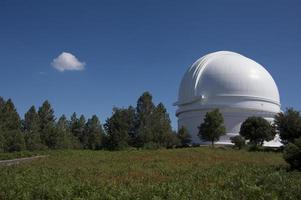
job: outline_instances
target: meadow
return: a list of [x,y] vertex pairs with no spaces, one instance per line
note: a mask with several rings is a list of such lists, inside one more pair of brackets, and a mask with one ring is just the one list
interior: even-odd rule
[[73,150],[55,151],[49,151],[47,157],[29,162],[11,166],[0,166],[0,199],[79,199],[179,199],[183,200],[188,199],[301,199],[301,172],[287,170],[288,166],[283,159],[281,153],[269,152],[255,152],[241,151],[229,149],[199,147],[194,148],[151,150],[108,151]]

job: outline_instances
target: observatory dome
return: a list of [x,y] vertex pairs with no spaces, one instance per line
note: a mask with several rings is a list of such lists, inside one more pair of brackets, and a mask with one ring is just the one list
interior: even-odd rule
[[[272,122],[275,113],[280,112],[280,101],[278,89],[275,82],[270,74],[263,66],[252,60],[240,54],[228,51],[218,51],[204,56],[197,60],[185,73],[179,88],[178,100],[175,104],[178,108],[176,114],[179,119],[178,126],[185,126],[196,134],[197,128],[203,120],[203,115],[207,112],[215,108],[219,108],[224,116],[225,124],[228,132],[232,134],[238,134],[241,123],[249,116],[261,116]],[[199,140],[196,136],[194,139]]]

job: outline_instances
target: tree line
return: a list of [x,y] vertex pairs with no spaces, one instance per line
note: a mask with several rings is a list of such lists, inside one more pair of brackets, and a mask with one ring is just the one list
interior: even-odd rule
[[101,149],[118,150],[130,147],[141,148],[151,148],[170,147],[175,145],[180,146],[190,144],[190,136],[185,129],[180,129],[178,133],[172,130],[170,118],[165,107],[161,102],[157,105],[153,104],[152,95],[148,92],[144,92],[137,101],[137,107],[130,106],[126,108],[113,108],[112,116],[107,119],[103,125],[95,114],[87,120],[84,115],[77,116],[74,112],[69,120],[64,114],[56,120],[53,109],[47,99],[37,110],[34,105],[26,112],[23,119],[21,119],[11,99],[5,100],[0,97],[0,152],[7,152],[27,150],[62,149],[91,149],[96,150]]

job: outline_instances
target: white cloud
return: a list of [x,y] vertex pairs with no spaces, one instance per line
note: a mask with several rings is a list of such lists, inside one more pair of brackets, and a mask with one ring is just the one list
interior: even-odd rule
[[81,62],[72,54],[67,52],[63,52],[56,58],[54,58],[51,64],[54,68],[62,72],[66,70],[73,71],[77,71],[84,70],[85,66],[85,62]]

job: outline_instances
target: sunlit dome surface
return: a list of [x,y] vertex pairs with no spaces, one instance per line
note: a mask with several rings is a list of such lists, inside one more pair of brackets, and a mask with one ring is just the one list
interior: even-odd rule
[[[225,98],[231,99],[235,98],[238,100],[250,100],[254,99],[273,104],[275,106],[263,107],[259,104],[257,109],[278,112],[280,103],[278,89],[271,75],[258,63],[240,54],[228,51],[219,51],[204,56],[199,59],[188,69],[183,78],[179,90],[179,95],[177,105],[183,105],[195,102],[195,101],[202,100],[204,106],[207,104],[225,104]],[[223,97],[221,102],[217,101],[219,97]],[[211,103],[210,99],[215,99]],[[251,108],[256,109],[256,106]],[[238,105],[231,105],[234,106],[240,106]],[[245,105],[239,105],[242,106],[247,106]]]

